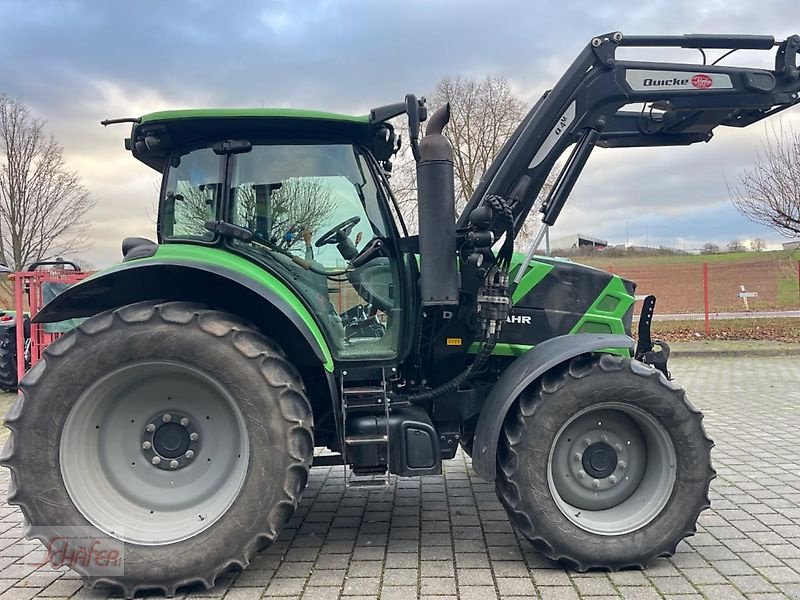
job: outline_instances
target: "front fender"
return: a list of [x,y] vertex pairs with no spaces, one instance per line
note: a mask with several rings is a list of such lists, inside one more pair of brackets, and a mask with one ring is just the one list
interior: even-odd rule
[[161,246],[153,256],[122,263],[92,276],[71,287],[46,304],[33,320],[36,324],[90,316],[128,304],[148,300],[186,300],[198,302],[236,314],[253,322],[269,336],[279,332],[284,339],[275,339],[290,353],[303,354],[301,346],[308,348],[329,373],[333,371],[333,359],[321,329],[311,313],[292,290],[271,273],[244,259],[214,247],[176,246]]
[[634,340],[624,335],[594,334],[569,334],[552,338],[539,344],[515,360],[504,372],[492,389],[481,409],[475,432],[473,444],[472,465],[475,472],[487,481],[494,481],[496,473],[496,456],[500,432],[508,411],[523,390],[549,370],[581,354],[601,351],[607,349],[634,348]]

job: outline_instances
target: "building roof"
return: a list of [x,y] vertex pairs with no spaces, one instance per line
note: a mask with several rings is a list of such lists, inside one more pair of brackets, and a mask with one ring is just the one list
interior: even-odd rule
[[579,233],[574,237],[591,242],[598,245],[603,245],[607,246],[609,241],[598,238],[591,236]]
[[560,236],[552,240],[551,241],[551,247],[556,248],[561,248],[565,249],[577,246],[580,240],[586,241],[594,245],[601,246],[608,246],[608,241],[588,235],[578,233],[565,236]]

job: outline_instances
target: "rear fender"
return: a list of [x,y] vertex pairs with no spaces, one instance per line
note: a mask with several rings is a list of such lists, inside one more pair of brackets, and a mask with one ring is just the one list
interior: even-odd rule
[[128,304],[150,300],[181,300],[199,302],[214,308],[230,312],[248,320],[281,345],[294,364],[308,365],[321,364],[329,374],[333,371],[333,359],[321,330],[313,316],[288,287],[270,273],[259,269],[255,277],[239,269],[191,259],[161,259],[157,257],[126,262],[99,273],[69,288],[49,302],[33,319],[37,324],[90,316]]
[[472,464],[474,471],[485,480],[494,481],[496,473],[496,458],[499,436],[508,411],[522,392],[537,379],[553,368],[581,354],[622,349],[633,350],[634,340],[624,335],[594,334],[570,334],[552,338],[539,344],[512,362],[506,369],[493,387],[481,409],[475,432],[473,445]]

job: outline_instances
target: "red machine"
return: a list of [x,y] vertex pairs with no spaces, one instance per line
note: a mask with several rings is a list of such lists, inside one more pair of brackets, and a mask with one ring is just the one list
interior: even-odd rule
[[[32,319],[46,303],[70,286],[87,277],[89,273],[82,272],[76,263],[69,261],[56,260],[35,262],[24,271],[17,272],[13,275],[16,315],[24,315],[26,306]],[[26,332],[24,327],[16,327],[16,359],[18,380],[21,380],[26,371],[38,362],[47,346],[58,337],[72,328],[75,323],[66,323],[41,324],[30,322],[30,337],[26,341]]]

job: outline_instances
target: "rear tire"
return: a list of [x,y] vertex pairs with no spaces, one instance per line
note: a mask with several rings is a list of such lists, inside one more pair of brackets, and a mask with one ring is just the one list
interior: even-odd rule
[[647,364],[605,354],[598,359],[584,356],[575,359],[559,371],[551,372],[524,393],[510,411],[503,428],[498,453],[497,494],[514,524],[541,553],[578,571],[642,568],[653,558],[673,555],[680,540],[694,534],[699,513],[710,506],[707,492],[714,475],[709,453],[713,445],[702,427],[702,414],[687,401],[684,391]]
[[20,384],[21,394],[5,420],[12,432],[0,460],[12,470],[8,502],[20,506],[29,528],[25,534],[48,543],[66,527],[87,527],[93,538],[123,547],[124,575],[106,575],[74,566],[90,587],[102,582],[118,586],[128,598],[141,590],[154,589],[172,597],[178,587],[197,583],[208,589],[229,567],[245,568],[255,552],[272,542],[298,506],[313,456],[312,413],[299,375],[274,343],[232,315],[181,302],[162,303],[142,302],[95,316],[53,343]]

